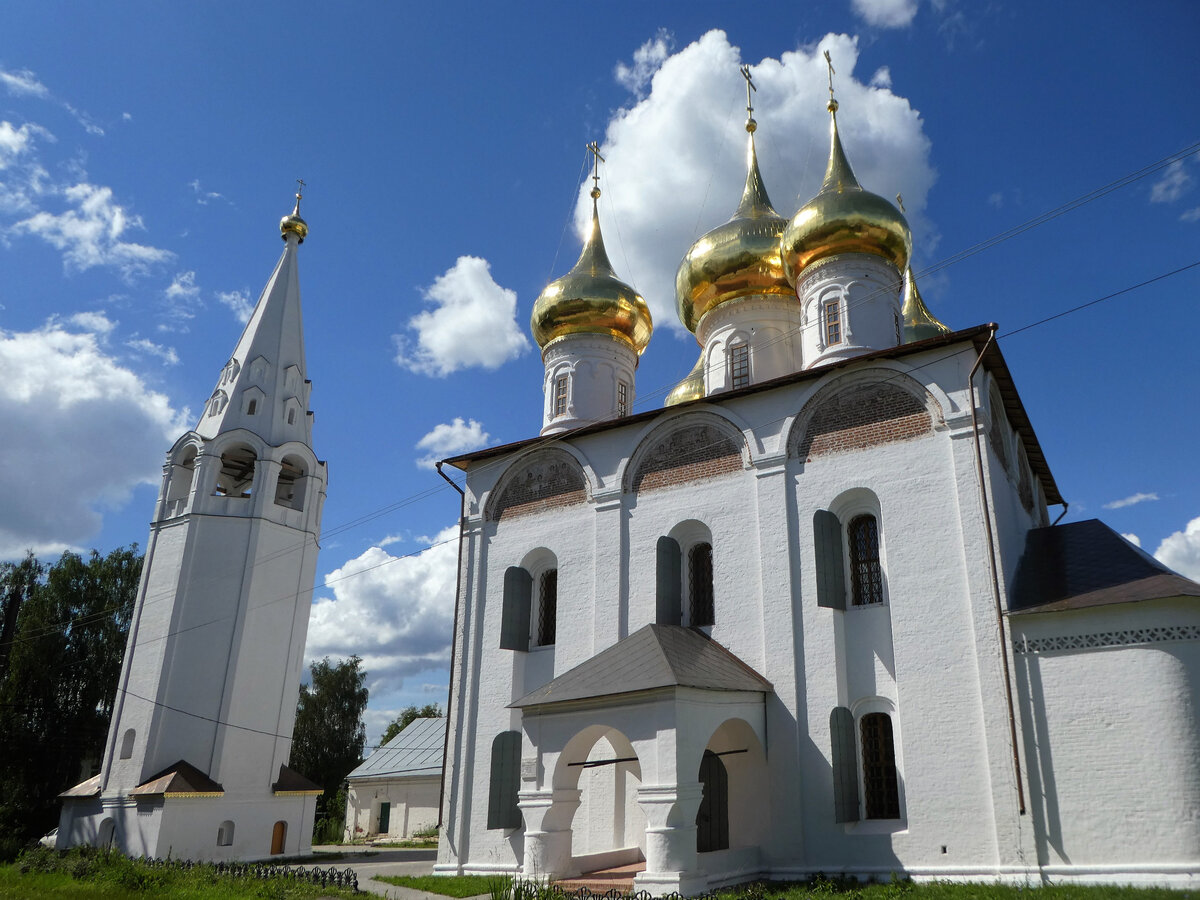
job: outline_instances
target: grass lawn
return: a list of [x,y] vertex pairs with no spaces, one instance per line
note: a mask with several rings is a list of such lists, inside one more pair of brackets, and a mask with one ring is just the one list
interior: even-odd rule
[[499,883],[508,883],[509,879],[502,876],[469,875],[465,876],[443,876],[428,875],[424,876],[375,876],[373,880],[456,898],[465,898],[488,894],[493,886]]

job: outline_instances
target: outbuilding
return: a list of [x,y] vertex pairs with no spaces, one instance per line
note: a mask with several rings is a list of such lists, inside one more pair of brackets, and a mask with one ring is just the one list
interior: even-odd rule
[[437,825],[440,788],[446,730],[446,718],[418,718],[378,749],[348,776],[345,840],[386,838],[407,839],[416,832]]

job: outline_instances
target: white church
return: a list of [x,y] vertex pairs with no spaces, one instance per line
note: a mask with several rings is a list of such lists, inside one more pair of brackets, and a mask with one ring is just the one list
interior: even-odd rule
[[310,852],[316,799],[322,789],[287,766],[303,664],[327,471],[313,451],[296,250],[309,232],[296,209],[279,223],[285,248],[194,430],[181,436],[167,454],[100,774],[65,792],[56,845],[61,849],[82,844],[115,847],[131,855],[230,861]]
[[544,880],[623,870],[640,890],[689,894],[754,878],[800,879],[818,872],[866,877],[1200,884],[1200,586],[1175,574],[1096,520],[1052,525],[1047,507],[1065,506],[997,342],[995,324],[951,331],[928,312],[910,272],[911,232],[898,207],[858,185],[839,138],[832,88],[830,157],[820,192],[788,219],[773,210],[757,165],[750,117],[746,187],[732,219],[695,241],[677,270],[677,313],[699,342],[699,363],[660,409],[634,414],[635,370],[653,329],[645,301],[611,269],[596,213],[579,262],[538,297],[531,323],[546,368],[541,436],[447,460],[466,476],[438,874],[503,873]]

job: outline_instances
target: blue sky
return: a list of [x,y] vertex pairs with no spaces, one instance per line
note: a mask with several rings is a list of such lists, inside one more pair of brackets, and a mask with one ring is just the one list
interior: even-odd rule
[[[457,497],[421,460],[535,435],[541,418],[541,364],[527,328],[537,292],[576,260],[587,141],[599,140],[606,157],[600,215],[616,271],[648,298],[657,330],[638,371],[639,408],[651,408],[693,365],[698,350],[673,316],[673,270],[694,239],[732,214],[741,190],[744,102],[738,63],[755,70],[759,158],[775,208],[788,215],[818,187],[827,151],[823,49],[833,51],[846,152],[865,187],[886,196],[902,191],[914,232],[914,262],[926,302],[955,329],[995,320],[1004,334],[1200,260],[1200,158],[1193,152],[1075,209],[944,267],[961,252],[1175,155],[1200,141],[1198,6],[1188,1],[1133,4],[864,0],[815,3],[561,4],[74,4],[9,2],[0,34],[0,434],[0,557],[145,542],[163,453],[198,413],[281,249],[277,229],[298,177],[308,183],[302,211],[312,230],[300,257],[317,451],[331,466],[310,653],[362,654],[371,675],[370,737],[402,705],[444,700],[454,546],[421,551],[456,523]],[[1200,490],[1193,466],[1199,437],[1194,342],[1200,266],[1001,341],[1060,488],[1071,504],[1067,521],[1097,516],[1194,577],[1200,577]]]

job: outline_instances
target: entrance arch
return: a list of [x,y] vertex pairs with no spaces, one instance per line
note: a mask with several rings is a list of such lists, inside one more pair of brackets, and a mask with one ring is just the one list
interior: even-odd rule
[[765,754],[757,734],[745,719],[731,717],[718,726],[709,739],[700,762],[698,779],[705,789],[697,819],[697,851],[701,853],[759,847],[766,837],[766,823],[770,821],[768,779]]

